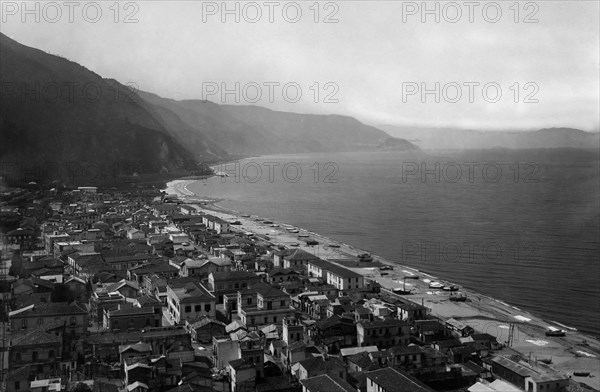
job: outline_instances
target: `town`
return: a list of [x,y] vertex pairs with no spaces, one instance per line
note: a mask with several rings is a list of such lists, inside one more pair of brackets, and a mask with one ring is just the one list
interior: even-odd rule
[[427,305],[385,289],[376,281],[355,272],[332,259],[322,258],[296,244],[280,245],[267,236],[240,228],[239,222],[225,220],[154,188],[104,189],[89,186],[70,189],[38,189],[33,183],[31,188],[3,192],[1,201],[2,237],[2,347],[0,353],[3,391],[183,391],[412,392],[455,391],[484,392],[564,392],[577,385],[569,376],[553,369],[551,364],[525,357],[495,336],[473,328],[456,319],[436,316]]

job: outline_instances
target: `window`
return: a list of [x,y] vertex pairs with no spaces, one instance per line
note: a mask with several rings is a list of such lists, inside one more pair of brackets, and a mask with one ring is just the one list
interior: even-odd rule
[[49,350],[49,354],[48,355],[50,359],[54,358],[55,354],[54,350]]
[[195,305],[194,310],[196,312],[200,312],[201,310],[201,305]]
[[17,352],[15,355],[15,361],[20,362],[21,360],[21,353]]
[[286,306],[286,302],[285,299],[280,301],[280,305],[281,307],[285,307]]
[[275,315],[273,318],[273,323],[276,323],[277,322],[277,318]]
[[186,307],[185,305],[185,310],[183,310],[187,313],[191,312],[191,305],[187,305]]
[[210,312],[211,310],[211,304],[205,304],[204,307],[205,312]]
[[252,297],[248,297],[250,298],[247,298],[247,304],[250,305],[252,304]]
[[272,308],[272,301],[267,301],[267,308],[268,310],[272,310],[273,306]]
[[14,386],[15,384],[15,390],[19,390],[20,388],[20,383],[19,381],[15,381]]
[[37,351],[33,351],[32,355],[32,359],[33,361],[37,361],[38,359],[38,353]]
[[43,318],[39,317],[41,318],[38,318],[37,323],[39,325],[43,325],[44,321],[43,322]]
[[265,316],[264,319],[264,323],[268,323],[268,316]]

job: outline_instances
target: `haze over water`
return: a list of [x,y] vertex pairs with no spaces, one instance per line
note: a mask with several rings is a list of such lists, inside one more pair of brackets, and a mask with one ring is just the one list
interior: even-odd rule
[[[231,177],[216,177],[189,185],[187,189],[199,195],[224,199],[218,205],[245,213],[268,217],[278,222],[291,224],[366,250],[390,260],[411,266],[538,314],[547,320],[553,320],[595,335],[600,335],[600,287],[596,284],[600,271],[600,202],[598,198],[600,185],[599,158],[597,153],[574,150],[487,150],[485,151],[418,153],[384,152],[288,155],[261,157],[241,161],[237,167],[233,162],[220,168]],[[282,170],[287,163],[287,180]],[[297,176],[297,168],[302,168],[302,176]],[[430,171],[423,178],[422,168]],[[239,178],[245,172],[247,180]]]

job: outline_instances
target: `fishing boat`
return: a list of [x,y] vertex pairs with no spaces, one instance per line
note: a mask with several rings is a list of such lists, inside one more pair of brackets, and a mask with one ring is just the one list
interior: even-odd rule
[[451,293],[449,299],[450,301],[457,302],[465,302],[467,298],[466,294],[459,292],[455,293]]
[[573,371],[573,375],[579,377],[588,377],[590,376],[590,372],[578,371],[574,372]]
[[563,337],[566,335],[566,331],[564,330],[551,327],[550,327],[546,330],[545,334],[546,336],[557,337]]
[[400,288],[396,288],[392,289],[392,292],[396,294],[403,295],[410,295],[412,292],[412,290],[408,290]]
[[445,291],[449,291],[453,292],[454,291],[458,291],[459,289],[459,287],[455,285],[446,285],[448,286],[444,286],[443,289]]
[[368,253],[363,253],[358,255],[359,260],[365,262],[369,262],[373,260],[372,256]]

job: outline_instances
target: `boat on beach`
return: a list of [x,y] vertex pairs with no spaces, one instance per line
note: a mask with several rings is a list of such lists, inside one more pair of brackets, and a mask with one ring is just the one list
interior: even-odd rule
[[367,262],[373,261],[373,260],[372,256],[368,253],[362,253],[357,256],[358,257],[360,261]]
[[429,284],[429,288],[436,289],[443,289],[445,285],[439,282],[434,281]]
[[562,329],[552,328],[554,327],[550,327],[546,330],[545,334],[546,336],[555,337],[563,337],[566,335],[566,331]]
[[449,300],[453,302],[465,302],[467,299],[467,297],[465,293],[460,292],[454,293],[453,291],[450,295]]

